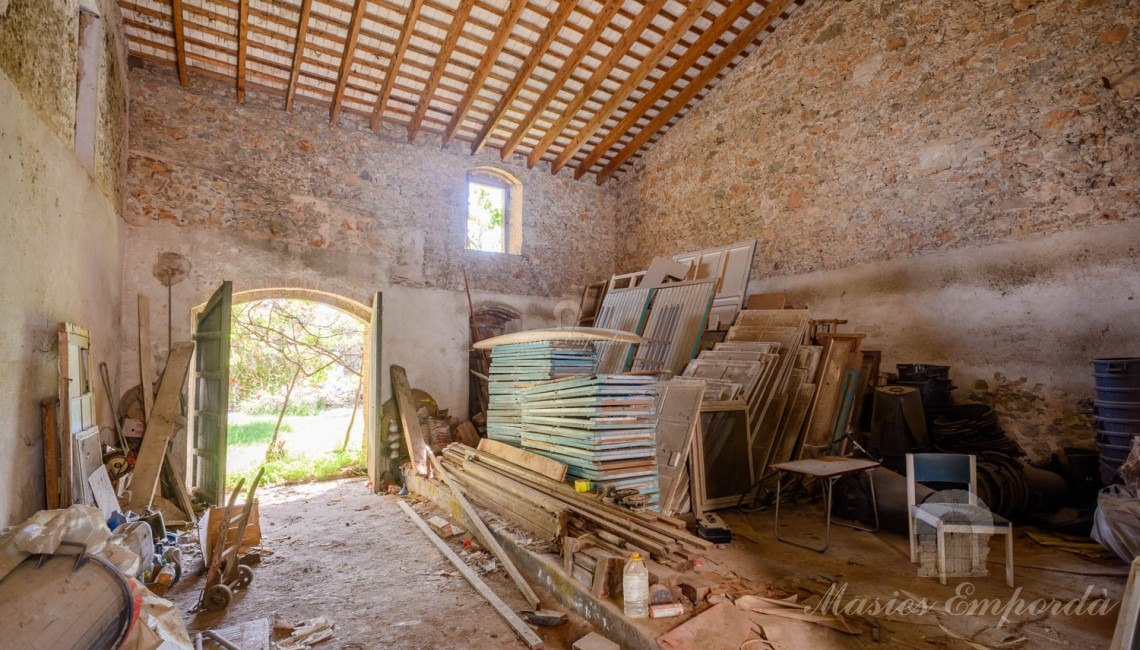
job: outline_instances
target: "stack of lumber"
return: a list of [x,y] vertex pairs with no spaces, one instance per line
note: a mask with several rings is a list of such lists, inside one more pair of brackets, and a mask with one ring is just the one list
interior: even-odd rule
[[669,567],[681,567],[711,547],[710,543],[689,534],[681,521],[649,511],[636,513],[606,502],[596,494],[576,492],[572,486],[485,452],[456,443],[444,450],[443,463],[451,477],[471,500],[550,542],[560,544],[567,535],[575,538],[590,535],[596,547],[626,557],[635,551]]
[[521,445],[522,421],[521,405],[523,389],[538,383],[558,378],[577,375],[591,375],[595,369],[595,355],[589,343],[561,341],[537,341],[533,342],[497,346],[492,349],[489,376],[489,405],[487,413],[487,432],[489,438],[517,446]]
[[597,375],[539,383],[523,390],[521,443],[523,448],[567,464],[569,476],[590,480],[595,486],[637,489],[641,494],[650,496],[649,504],[657,503],[658,483],[656,460],[656,380],[653,376],[635,375]]

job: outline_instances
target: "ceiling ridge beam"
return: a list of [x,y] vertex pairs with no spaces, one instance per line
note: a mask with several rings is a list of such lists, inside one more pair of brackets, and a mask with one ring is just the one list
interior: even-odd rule
[[518,146],[545,108],[565,84],[567,80],[599,39],[623,5],[624,0],[606,0],[604,7],[561,67],[532,106],[522,121],[516,128],[501,151],[501,159],[505,162]]
[[495,35],[483,56],[483,63],[475,72],[462,99],[449,124],[443,139],[443,147],[449,145],[463,121],[471,105],[496,62],[523,10],[528,5],[528,0],[512,0],[506,13],[503,17],[496,30]]
[[178,74],[180,85],[184,87],[188,86],[188,73],[185,52],[184,32],[182,6],[181,0],[172,0],[172,27],[175,44],[175,50]]
[[[478,154],[486,144],[498,123],[518,96],[525,84],[555,41],[558,34],[571,15],[578,7],[578,0],[562,0],[558,9],[535,43],[528,56],[524,59],[523,66],[515,73],[514,78],[507,91],[500,99],[496,107],[478,134],[472,145],[472,155]],[[564,67],[571,66],[568,60]]]
[[712,0],[693,0],[690,4],[646,57],[626,80],[622,82],[608,100],[560,153],[550,168],[552,173],[556,173],[571,160],[574,155],[586,144],[593,135],[620,107],[648,75],[654,71],[662,60],[688,32],[692,25],[705,11]]
[[298,29],[294,52],[294,58],[286,95],[286,103],[285,108],[288,113],[292,110],[305,49],[312,4],[312,0],[303,0],[298,21]]
[[770,27],[773,21],[787,10],[794,0],[774,0],[748,24],[734,40],[711,61],[696,80],[689,84],[641,130],[625,147],[614,156],[597,176],[598,185],[604,183],[634,153],[638,150],[656,133],[660,130],[701,91],[707,88],[725,68],[766,30]]
[[638,42],[644,32],[664,7],[668,0],[648,0],[634,22],[627,29],[620,40],[615,44],[608,55],[598,66],[579,92],[575,93],[574,98],[528,155],[528,167],[533,168],[562,131],[569,123],[585,103],[596,91],[626,54],[629,53],[634,43]]
[[245,96],[246,51],[248,44],[248,36],[249,0],[239,0],[239,15],[237,35],[237,67],[236,74],[237,98],[239,102],[244,102]]
[[692,68],[738,19],[746,14],[748,9],[757,4],[752,0],[737,0],[733,4],[729,5],[704,32],[692,47],[688,48],[685,52],[660,80],[644,95],[637,102],[617,125],[607,133],[600,144],[591,151],[575,171],[575,179],[581,179],[601,156],[617,143],[619,138],[635,126],[638,120],[649,110]]
[[422,94],[408,131],[408,140],[413,142],[417,134],[446,68],[449,64],[450,58],[455,49],[474,4],[474,0],[461,0],[460,4],[447,34],[428,81]]
[[330,124],[335,124],[339,116],[341,104],[351,68],[363,18],[368,0],[356,0],[351,15],[350,26],[345,38],[345,48],[342,55],[342,59],[337,83],[333,95],[330,113]]
[[376,101],[370,124],[372,132],[378,131],[386,104],[393,88],[395,78],[398,74],[403,61],[404,55],[424,0],[412,0],[394,52],[390,60],[389,68]]

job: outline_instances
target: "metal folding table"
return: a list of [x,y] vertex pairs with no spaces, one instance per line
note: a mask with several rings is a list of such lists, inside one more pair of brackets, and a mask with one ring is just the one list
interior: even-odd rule
[[[771,468],[777,470],[777,491],[776,495],[775,532],[777,540],[821,553],[827,550],[830,543],[832,492],[833,484],[840,478],[860,472],[867,472],[870,483],[871,499],[874,516],[874,527],[868,527],[848,522],[836,520],[836,524],[874,533],[880,527],[875,496],[872,470],[881,465],[873,460],[831,456],[823,456],[818,458],[793,461],[771,465]],[[780,537],[779,518],[782,479],[785,472],[807,476],[821,480],[824,492],[826,527],[824,545],[818,548],[804,543]]]

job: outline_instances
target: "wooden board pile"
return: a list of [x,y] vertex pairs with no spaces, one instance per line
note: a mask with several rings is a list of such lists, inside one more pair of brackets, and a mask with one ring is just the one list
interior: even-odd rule
[[542,341],[498,346],[492,350],[488,384],[489,400],[487,415],[487,432],[489,438],[517,446],[521,446],[522,420],[521,404],[523,390],[539,382],[570,376],[592,374],[595,369],[595,357],[592,347],[586,343],[559,341]]
[[635,551],[669,567],[682,567],[711,547],[711,543],[689,534],[681,521],[649,511],[636,513],[606,502],[595,494],[577,492],[569,485],[487,453],[456,443],[444,450],[443,464],[452,480],[459,483],[469,498],[544,540],[560,546],[568,535],[574,539],[589,535],[594,546],[624,557]]
[[567,464],[569,476],[590,480],[596,487],[633,488],[650,497],[648,505],[658,501],[658,482],[656,460],[656,422],[655,411],[656,377],[640,375],[597,375],[545,382],[523,389],[521,443],[523,448]]

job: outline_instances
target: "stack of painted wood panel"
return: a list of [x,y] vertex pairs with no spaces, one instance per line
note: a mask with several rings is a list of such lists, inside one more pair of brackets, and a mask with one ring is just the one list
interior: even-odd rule
[[487,415],[488,438],[516,446],[521,445],[523,390],[538,383],[565,377],[594,374],[596,361],[593,349],[588,343],[558,341],[540,341],[498,346],[492,349],[489,377],[489,403]]
[[656,457],[655,377],[640,375],[597,375],[590,377],[570,378],[537,384],[523,390],[521,442],[523,448],[565,463],[569,466],[568,475],[589,480],[600,487],[634,488],[651,497],[649,504],[656,503],[658,492]]

